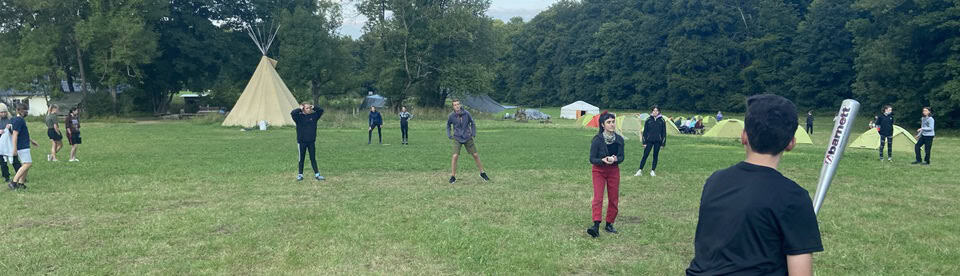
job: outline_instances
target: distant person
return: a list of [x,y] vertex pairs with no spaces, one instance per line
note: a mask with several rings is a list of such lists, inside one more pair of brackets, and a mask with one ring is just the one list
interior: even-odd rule
[[893,130],[894,122],[893,109],[889,104],[883,107],[883,113],[878,118],[876,124],[878,127],[878,133],[880,137],[879,155],[880,161],[883,161],[884,142],[886,141],[887,151],[887,160],[892,162],[892,152]]
[[[8,166],[8,160],[12,165],[14,175],[20,169],[21,163],[18,157],[14,155],[8,156],[0,155],[0,172],[2,172],[2,176],[5,180],[5,182],[11,182],[11,175]],[[0,135],[7,134],[12,136],[12,123],[10,115],[7,105],[0,103]],[[13,148],[11,144],[11,150]]]
[[449,180],[450,185],[456,182],[457,165],[458,158],[462,148],[466,148],[467,152],[471,154],[480,172],[481,179],[486,182],[490,180],[485,172],[477,151],[474,140],[477,132],[476,125],[470,113],[463,109],[459,100],[455,99],[452,102],[454,111],[448,115],[448,120],[446,124],[446,130],[448,138],[452,141],[453,148],[451,165],[452,167],[452,174]]
[[315,156],[316,149],[315,145],[318,121],[324,113],[323,109],[317,108],[309,102],[303,102],[300,107],[291,111],[291,115],[296,125],[297,140],[299,151],[299,157],[297,181],[303,181],[303,171],[305,156],[309,153],[312,168],[315,173],[315,180],[324,180],[324,177],[320,175],[317,162]]
[[67,138],[68,142],[71,146],[70,154],[70,158],[67,162],[76,162],[80,161],[76,157],[76,153],[78,148],[81,143],[82,145],[82,139],[80,133],[79,110],[76,106],[70,109],[68,114],[65,120],[65,126],[67,133]]
[[54,104],[48,108],[48,112],[44,120],[45,123],[48,129],[47,132],[48,137],[51,141],[51,153],[47,155],[47,161],[58,161],[56,154],[59,152],[63,145],[62,144],[63,135],[59,128],[59,124],[57,114],[59,106]]
[[661,147],[665,147],[666,136],[666,122],[665,122],[658,106],[654,106],[647,121],[645,122],[642,134],[642,144],[644,148],[644,152],[639,169],[634,176],[641,176],[648,157],[652,149],[653,152],[652,167],[650,172],[650,176],[656,176],[655,170],[656,170],[658,164],[659,154]]
[[823,251],[820,233],[809,192],[777,171],[784,152],[792,150],[797,142],[794,136],[798,123],[796,108],[792,102],[780,96],[765,94],[748,97],[744,131],[740,134],[746,153],[745,161],[713,173],[704,184],[700,202],[698,222],[694,242],[695,255],[686,271],[686,275],[812,275],[812,253]]
[[868,127],[869,127],[868,130],[871,129],[877,128],[876,122],[878,118],[878,116],[874,116],[874,118],[869,122]]
[[721,111],[718,111],[716,117],[716,119],[718,122],[723,120],[723,116],[724,117]]
[[599,227],[602,215],[604,192],[606,188],[608,204],[604,230],[615,235],[618,231],[613,227],[618,211],[618,206],[620,175],[619,164],[623,162],[625,145],[624,138],[616,132],[616,119],[614,114],[603,112],[599,118],[599,132],[593,139],[591,144],[589,160],[592,165],[593,198],[591,203],[593,226],[585,230],[589,235],[595,238],[599,236]]
[[12,189],[26,189],[25,180],[32,165],[32,161],[30,149],[30,145],[39,146],[36,142],[30,138],[28,127],[25,118],[27,117],[29,107],[23,103],[17,105],[17,116],[11,120],[12,129],[12,136],[13,154],[19,158],[22,163],[21,167],[17,171],[14,177],[7,186]]
[[400,123],[402,135],[402,144],[404,145],[408,145],[408,131],[409,129],[408,122],[413,116],[411,113],[407,112],[407,111],[406,107],[401,107],[401,112],[398,114],[400,119]]
[[930,107],[925,107],[922,109],[921,128],[916,130],[921,134],[915,147],[915,161],[911,164],[921,164],[921,146],[923,146],[926,154],[921,165],[930,165],[930,161],[932,145],[935,135],[935,124]]
[[810,110],[807,115],[806,122],[806,130],[808,134],[812,135],[813,133],[813,129],[814,117],[812,113],[812,110]]
[[368,146],[372,141],[372,131],[375,127],[377,129],[378,133],[379,144],[382,144],[382,138],[381,127],[383,123],[381,114],[375,109],[377,108],[371,105],[370,112],[368,118],[369,125],[368,132]]

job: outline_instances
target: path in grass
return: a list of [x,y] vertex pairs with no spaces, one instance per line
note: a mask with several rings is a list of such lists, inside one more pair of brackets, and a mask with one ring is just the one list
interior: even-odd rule
[[[325,182],[295,182],[296,148],[293,128],[246,132],[216,126],[177,122],[146,124],[85,124],[79,163],[38,161],[31,174],[28,191],[0,191],[0,274],[141,274],[145,273],[314,274],[400,273],[409,274],[678,274],[688,265],[693,253],[692,244],[701,187],[710,173],[740,161],[743,149],[734,141],[670,136],[657,177],[631,178],[643,149],[633,140],[628,141],[621,191],[620,233],[590,240],[583,231],[589,223],[591,188],[587,158],[589,142],[594,131],[571,127],[568,120],[549,125],[481,120],[477,145],[493,182],[482,183],[472,162],[465,156],[460,160],[460,182],[447,185],[450,148],[440,121],[414,121],[410,146],[398,146],[399,132],[388,120],[384,145],[366,146],[366,129],[331,129],[321,125],[318,153]],[[896,163],[877,163],[874,151],[851,149],[845,157],[820,217],[826,251],[816,255],[815,270],[822,275],[858,274],[949,274],[959,269],[958,182],[952,172],[958,165],[960,139],[937,137],[933,167],[909,166],[912,153],[895,153]],[[823,146],[802,146],[787,155],[781,167],[785,174],[813,192],[823,152]],[[38,160],[49,150],[49,141],[41,141],[33,155]],[[815,140],[823,144],[827,137],[816,135]]]

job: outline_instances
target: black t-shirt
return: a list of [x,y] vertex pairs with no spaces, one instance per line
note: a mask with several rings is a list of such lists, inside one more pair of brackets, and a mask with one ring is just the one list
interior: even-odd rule
[[17,142],[17,146],[16,144],[18,150],[29,149],[31,144],[30,143],[30,136],[25,119],[20,116],[13,118],[11,122],[12,126],[12,131],[18,131]]
[[772,168],[741,162],[729,168],[715,172],[704,184],[695,239],[695,256],[686,272],[687,275],[720,275],[735,274],[758,275],[788,275],[786,256],[823,251],[818,225],[810,197],[807,191]]

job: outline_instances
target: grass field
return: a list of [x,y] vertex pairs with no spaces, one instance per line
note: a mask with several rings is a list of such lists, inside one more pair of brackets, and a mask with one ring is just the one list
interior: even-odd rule
[[[448,185],[450,147],[440,121],[412,120],[410,146],[400,146],[397,121],[387,118],[384,145],[366,146],[365,118],[333,123],[330,114],[320,128],[317,149],[325,182],[294,180],[297,153],[293,128],[246,132],[197,122],[86,123],[78,163],[42,161],[50,146],[38,121],[30,127],[41,146],[34,148],[35,164],[25,191],[0,190],[0,275],[49,274],[594,274],[680,275],[693,257],[693,240],[702,183],[712,172],[742,161],[744,151],[737,141],[672,136],[662,153],[658,177],[632,177],[643,151],[636,139],[628,141],[622,172],[620,214],[617,224],[621,234],[591,239],[583,232],[590,222],[591,185],[587,158],[590,139],[596,132],[575,127],[568,119],[549,124],[480,120],[477,145],[492,182],[482,183],[471,159],[461,156],[459,182]],[[848,149],[819,218],[825,251],[814,255],[817,275],[945,275],[960,271],[960,185],[954,174],[960,162],[960,138],[940,136],[935,141],[932,167],[911,166],[913,152],[896,152],[894,163],[876,161],[876,151]],[[818,118],[814,146],[804,145],[787,154],[780,170],[813,193],[827,137],[829,117]]]

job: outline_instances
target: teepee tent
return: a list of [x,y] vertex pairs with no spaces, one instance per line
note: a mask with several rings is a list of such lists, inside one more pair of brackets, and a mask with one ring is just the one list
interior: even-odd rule
[[263,55],[253,75],[239,98],[229,114],[222,123],[223,126],[230,126],[253,127],[261,121],[265,121],[272,126],[294,125],[290,112],[298,107],[298,102],[278,74],[275,68],[277,61],[267,57],[266,54],[276,35],[276,30],[267,41],[265,36],[255,32],[248,26],[247,31]]
[[744,124],[742,121],[735,119],[727,119],[717,123],[714,127],[710,128],[707,132],[702,135],[705,137],[730,138],[739,138],[744,128]]
[[586,114],[596,115],[600,113],[599,108],[583,101],[577,101],[561,108],[561,113],[560,117],[564,119],[577,119],[583,116],[589,116]]
[[[904,129],[895,125],[893,127],[893,142],[892,140],[893,149],[897,151],[903,151],[912,152],[917,141],[914,136]],[[876,128],[872,128],[865,132],[849,145],[850,148],[880,149],[880,136]]]

